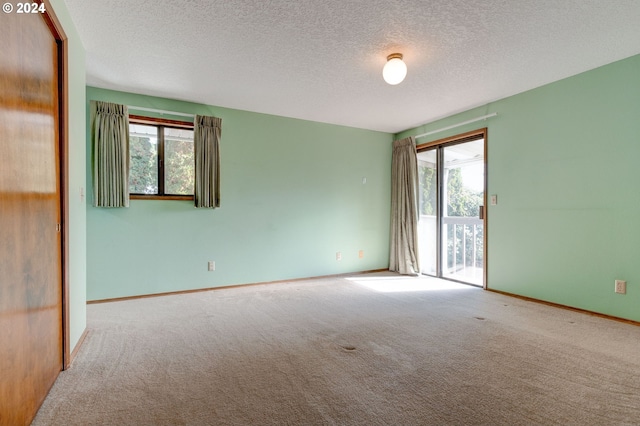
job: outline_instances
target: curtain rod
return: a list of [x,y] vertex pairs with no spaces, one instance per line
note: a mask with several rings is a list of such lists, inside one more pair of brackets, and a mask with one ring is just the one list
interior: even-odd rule
[[478,121],[487,119],[492,117],[497,116],[497,113],[493,113],[486,115],[469,120],[453,125],[449,126],[439,129],[420,134],[414,137],[416,139],[424,137],[433,134],[448,130],[468,124]]
[[141,111],[152,112],[162,114],[167,114],[175,116],[181,116],[194,118],[195,116],[194,114],[190,114],[186,113],[170,111],[143,107],[133,106],[128,106],[129,109],[137,111]]

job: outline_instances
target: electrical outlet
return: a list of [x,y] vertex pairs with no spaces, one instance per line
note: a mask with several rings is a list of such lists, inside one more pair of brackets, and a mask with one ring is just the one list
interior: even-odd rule
[[626,281],[622,280],[615,280],[615,293],[622,294],[626,294]]
[[363,250],[359,250],[358,255],[358,256],[361,260],[364,256],[364,252]]
[[342,257],[342,255],[340,251],[336,252],[336,259],[337,261],[341,261]]
[[208,271],[215,271],[215,261],[209,261],[208,264]]

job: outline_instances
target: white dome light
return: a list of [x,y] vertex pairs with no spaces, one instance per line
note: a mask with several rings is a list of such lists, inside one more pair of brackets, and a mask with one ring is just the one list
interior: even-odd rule
[[403,81],[407,73],[407,68],[406,64],[402,61],[403,55],[399,53],[392,53],[387,58],[387,62],[383,69],[383,77],[386,82],[391,85],[397,85]]

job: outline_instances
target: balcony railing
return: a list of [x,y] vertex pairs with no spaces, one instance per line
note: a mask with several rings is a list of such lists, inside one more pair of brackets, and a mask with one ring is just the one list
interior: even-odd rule
[[[450,216],[442,218],[442,251],[443,259],[442,266],[443,276],[479,285],[483,283],[483,258],[484,254],[483,243],[483,220],[476,217],[458,217]],[[435,259],[436,217],[422,214],[420,218],[419,235],[422,272],[428,274],[435,275],[436,271]]]
[[460,280],[482,284],[482,279],[483,257],[484,253],[483,246],[483,220],[476,217],[443,217],[443,236],[447,236],[443,243],[447,245],[442,249],[446,254],[444,275],[451,275]]

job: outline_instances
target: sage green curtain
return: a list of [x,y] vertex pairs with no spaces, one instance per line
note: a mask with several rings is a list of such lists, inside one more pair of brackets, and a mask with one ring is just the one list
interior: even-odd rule
[[98,101],[91,101],[92,160],[93,178],[93,205],[97,207],[129,207],[129,129],[128,106]]
[[220,206],[220,166],[219,143],[221,135],[221,127],[222,121],[220,118],[196,115],[194,121],[194,146],[195,168],[195,177],[194,200],[196,208],[215,208]]
[[391,232],[390,239],[390,270],[407,275],[418,275],[420,271],[418,249],[418,176],[417,155],[414,137],[393,141],[392,166]]

